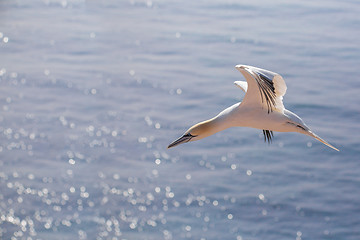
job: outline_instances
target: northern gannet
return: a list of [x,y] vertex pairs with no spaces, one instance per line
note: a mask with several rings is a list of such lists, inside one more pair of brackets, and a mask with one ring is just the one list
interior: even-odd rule
[[301,118],[284,107],[282,99],[286,92],[287,87],[283,78],[279,74],[256,67],[244,65],[237,65],[234,67],[242,73],[247,81],[235,81],[234,84],[243,90],[245,94],[243,101],[235,104],[221,112],[215,117],[197,124],[191,127],[179,138],[170,144],[168,148],[176,146],[183,143],[199,140],[231,127],[249,127],[263,130],[264,137],[265,141],[271,142],[273,137],[273,131],[284,132],[296,132],[310,136],[316,139],[334,150],[339,151],[338,149],[331,145],[311,131],[309,127],[305,124]]

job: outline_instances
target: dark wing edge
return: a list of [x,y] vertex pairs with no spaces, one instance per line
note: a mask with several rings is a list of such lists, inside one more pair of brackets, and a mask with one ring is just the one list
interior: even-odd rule
[[[249,85],[252,85],[250,91],[253,95],[252,102],[259,102],[263,109],[267,109],[268,113],[275,111],[284,112],[284,106],[282,100],[287,88],[284,80],[279,74],[263,69],[251,66],[238,64],[236,67],[244,76]],[[254,89],[253,93],[251,89],[256,88],[255,85],[257,85],[259,92]],[[247,92],[244,98],[244,103],[247,98],[246,95],[249,93]],[[248,75],[244,74],[246,71]],[[256,97],[255,95],[256,91]]]
[[269,130],[263,130],[264,138],[265,143],[267,141],[269,143],[271,143],[274,136],[273,133],[273,131]]
[[256,81],[258,84],[259,89],[262,101],[264,103],[265,100],[266,102],[266,104],[268,109],[268,113],[272,112],[274,110],[276,103],[275,101],[276,97],[275,89],[273,81],[263,74],[258,71],[255,70],[254,73],[255,72],[254,76]]

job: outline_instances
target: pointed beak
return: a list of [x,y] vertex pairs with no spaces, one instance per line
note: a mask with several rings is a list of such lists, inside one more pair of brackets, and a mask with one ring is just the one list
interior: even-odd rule
[[183,143],[189,142],[194,136],[193,136],[190,134],[185,134],[173,142],[167,147],[168,149],[176,146]]

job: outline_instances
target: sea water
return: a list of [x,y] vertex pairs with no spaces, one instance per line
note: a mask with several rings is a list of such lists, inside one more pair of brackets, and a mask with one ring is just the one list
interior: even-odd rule
[[[360,239],[360,80],[360,48],[360,6],[358,1],[281,1],[234,1],[230,0],[190,1],[133,0],[129,1],[5,0],[0,2],[0,239],[149,239],[245,240],[268,239],[344,239],[351,240]],[[233,85],[233,81],[245,79],[233,66],[237,64],[253,65],[280,73],[286,81],[288,89],[284,99],[285,107],[298,114],[313,131],[341,150],[337,152],[309,137],[294,133],[276,133],[272,144],[264,143],[261,130],[244,128],[229,129],[197,142],[182,145],[168,150],[167,145],[196,123],[210,118],[243,98],[245,94]]]

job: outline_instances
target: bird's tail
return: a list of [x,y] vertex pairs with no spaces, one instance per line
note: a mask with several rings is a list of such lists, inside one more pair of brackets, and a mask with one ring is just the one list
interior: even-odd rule
[[337,151],[338,151],[340,150],[336,148],[321,138],[311,131],[310,130],[307,132],[307,136],[308,135],[312,137],[326,145],[331,148]]

